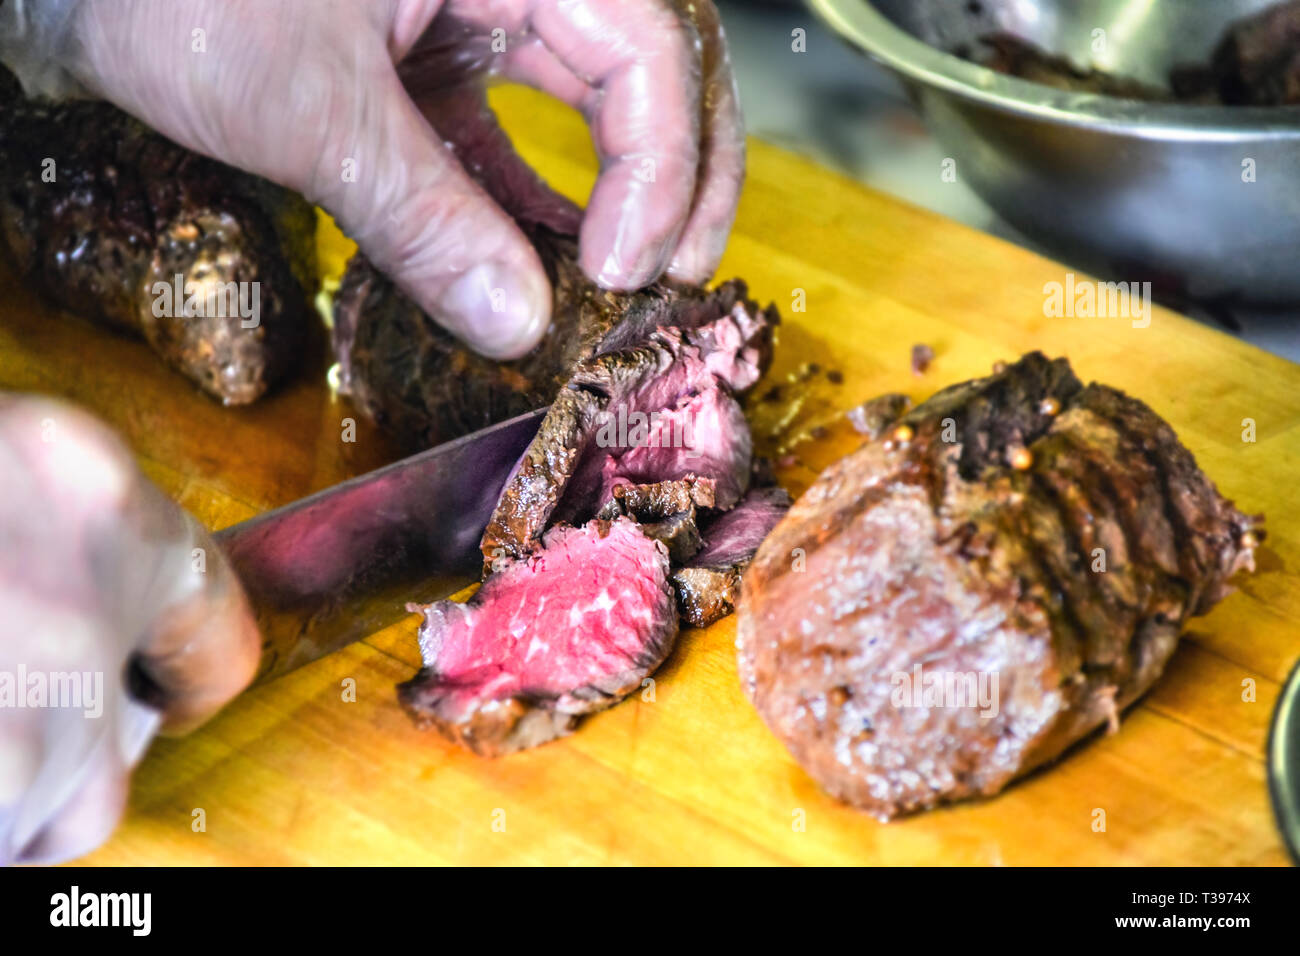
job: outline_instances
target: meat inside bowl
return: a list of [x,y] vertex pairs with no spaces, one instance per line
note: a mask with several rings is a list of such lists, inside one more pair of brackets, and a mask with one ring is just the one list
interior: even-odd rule
[[1156,297],[1181,303],[1193,299],[1294,306],[1300,299],[1300,272],[1293,268],[1300,230],[1300,107],[1199,105],[1145,100],[1047,85],[1005,75],[956,55],[976,56],[983,38],[996,34],[1013,35],[1080,68],[1093,69],[1165,92],[1178,69],[1209,62],[1232,24],[1276,5],[1268,0],[1189,0],[1176,4],[1137,4],[1107,0],[968,0],[810,0],[814,8],[845,39],[900,76],[959,177],[1015,227],[1065,261],[1118,281],[1151,281]]

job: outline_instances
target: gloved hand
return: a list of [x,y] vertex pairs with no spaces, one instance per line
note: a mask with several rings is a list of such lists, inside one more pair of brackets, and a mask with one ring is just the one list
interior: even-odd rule
[[122,813],[130,772],[161,721],[168,730],[185,731],[213,714],[252,680],[261,650],[257,628],[236,577],[202,528],[142,476],[125,447],[99,422],[61,402],[0,394],[0,862],[53,862],[81,855],[106,838]]
[[[329,210],[372,260],[432,316],[485,355],[517,358],[538,341],[550,319],[550,290],[541,262],[512,219],[473,182],[445,140],[509,147],[486,107],[480,84],[492,74],[534,85],[583,111],[603,165],[580,228],[581,263],[595,280],[611,289],[638,288],[663,275],[703,282],[717,266],[732,222],[745,163],[742,126],[722,29],[709,0],[79,0],[29,0],[0,6],[0,21],[21,19],[24,6],[39,13],[22,37],[0,53],[28,68],[48,52],[88,89],[124,108],[182,144],[295,189]],[[487,161],[495,174],[522,172],[522,160],[511,151]],[[457,126],[439,129],[440,99],[457,102],[441,114]],[[418,43],[420,49],[400,77],[396,67]],[[403,82],[419,87],[417,107]]]

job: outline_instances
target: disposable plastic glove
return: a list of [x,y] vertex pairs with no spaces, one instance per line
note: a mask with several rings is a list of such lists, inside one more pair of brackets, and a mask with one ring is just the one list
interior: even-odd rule
[[53,862],[78,856],[102,842],[116,825],[124,806],[130,771],[161,722],[167,730],[183,731],[206,719],[248,684],[257,668],[260,646],[257,628],[236,577],[204,531],[139,472],[126,448],[99,422],[63,403],[0,394],[0,862]]
[[744,168],[743,130],[723,34],[715,8],[706,0],[145,0],[12,0],[0,8],[11,38],[0,52],[36,85],[50,82],[49,57],[86,86],[182,144],[295,189],[329,210],[372,260],[442,324],[490,357],[518,357],[538,341],[550,319],[550,292],[543,266],[515,223],[468,175],[449,144],[489,144],[498,155],[481,161],[491,174],[534,182],[487,111],[481,84],[493,75],[540,87],[584,112],[603,166],[580,227],[581,264],[594,279],[610,289],[640,288],[665,273],[685,281],[704,281],[715,270],[731,226]]

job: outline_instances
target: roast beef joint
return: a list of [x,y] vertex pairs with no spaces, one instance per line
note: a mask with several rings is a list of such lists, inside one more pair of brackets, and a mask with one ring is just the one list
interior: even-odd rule
[[1102,726],[1116,727],[1120,713],[1161,676],[1188,617],[1205,613],[1230,590],[1229,577],[1252,566],[1261,524],[1223,499],[1167,424],[1141,402],[1105,385],[1080,383],[1066,361],[1034,353],[993,375],[946,389],[912,410],[894,401],[895,423],[823,473],[764,540],[747,573],[738,621],[739,670],[745,691],[769,727],[810,775],[829,792],[884,819],[965,798],[994,794]]

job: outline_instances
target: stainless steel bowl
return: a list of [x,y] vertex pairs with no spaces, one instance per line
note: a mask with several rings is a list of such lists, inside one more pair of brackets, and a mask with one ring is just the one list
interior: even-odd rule
[[[947,52],[964,47],[977,50],[980,36],[1008,31],[1075,62],[1167,87],[1171,67],[1206,62],[1231,23],[1274,4],[1275,0],[818,0],[808,0],[817,13],[846,40],[901,76],[960,177],[1016,228],[1067,261],[1120,280],[1152,280],[1165,297],[1285,305],[1300,303],[1300,107],[1225,107],[1143,102],[1064,91],[1000,74]],[[1093,51],[1097,29],[1104,30],[1104,53]]]

